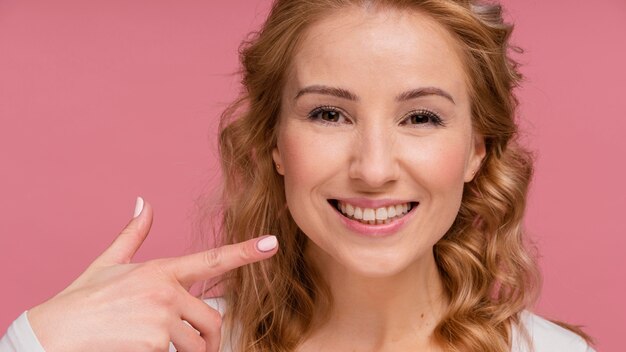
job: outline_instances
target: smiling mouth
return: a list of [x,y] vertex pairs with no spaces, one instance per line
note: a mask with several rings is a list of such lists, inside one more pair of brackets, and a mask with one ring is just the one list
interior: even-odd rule
[[334,199],[328,199],[329,204],[337,209],[340,214],[349,219],[368,225],[377,225],[388,224],[405,216],[414,208],[420,204],[417,202],[413,202],[401,203],[384,207],[376,208],[366,208],[360,207],[341,201]]

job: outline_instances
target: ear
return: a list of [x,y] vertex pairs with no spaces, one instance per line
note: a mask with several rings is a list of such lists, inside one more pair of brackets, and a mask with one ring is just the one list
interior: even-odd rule
[[272,150],[272,157],[277,171],[280,175],[284,175],[284,166],[283,164],[281,155],[279,150],[277,146]]
[[468,162],[464,178],[465,183],[470,182],[474,179],[474,177],[478,172],[486,155],[486,151],[485,140],[482,134],[474,132],[474,141]]

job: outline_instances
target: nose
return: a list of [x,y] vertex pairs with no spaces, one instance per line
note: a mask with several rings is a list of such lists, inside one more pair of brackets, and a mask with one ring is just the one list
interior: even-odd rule
[[349,175],[351,179],[361,182],[368,188],[381,188],[389,184],[398,179],[399,171],[396,137],[393,132],[383,126],[372,124],[360,128],[352,149],[352,157],[350,163]]

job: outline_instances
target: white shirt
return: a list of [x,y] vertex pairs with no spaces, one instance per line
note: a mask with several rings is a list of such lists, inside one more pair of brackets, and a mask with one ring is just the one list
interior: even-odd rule
[[[517,329],[513,329],[512,340],[512,352],[596,352],[581,337],[574,333],[525,310],[521,317],[522,323],[527,330],[533,344],[532,349],[527,346]],[[0,352],[45,352],[38,340],[29,323],[26,312],[24,312],[11,324],[6,333],[0,340]],[[222,299],[216,298],[204,300],[208,305],[217,310],[223,315],[226,305]],[[232,352],[227,345],[221,352]],[[176,351],[170,343],[170,352]]]

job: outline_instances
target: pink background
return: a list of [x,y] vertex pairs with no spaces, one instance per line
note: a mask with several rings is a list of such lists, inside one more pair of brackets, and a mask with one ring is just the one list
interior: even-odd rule
[[[262,21],[268,9],[269,0],[205,1],[100,1],[58,0],[53,2],[4,0],[0,2],[0,273],[0,333],[23,311],[64,288],[104,249],[132,215],[135,196],[142,195],[155,206],[155,222],[150,236],[137,256],[137,260],[178,255],[190,250],[195,198],[216,181],[215,143],[216,117],[238,91],[237,50],[240,41]],[[527,51],[521,58],[527,80],[520,94],[527,143],[539,153],[536,176],[531,195],[526,226],[540,247],[545,284],[537,311],[547,316],[586,326],[586,330],[597,339],[600,351],[619,351],[626,318],[625,234],[622,222],[626,208],[626,117],[623,113],[626,87],[626,3],[622,0],[578,1],[508,0],[508,16],[518,24],[513,40]]]

